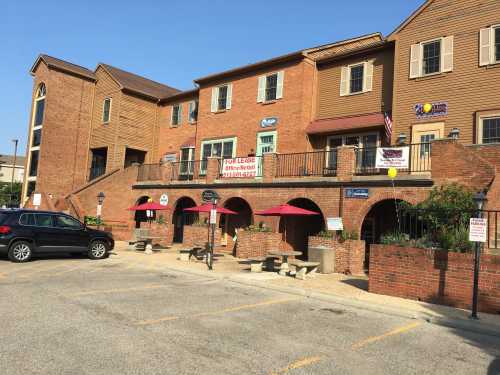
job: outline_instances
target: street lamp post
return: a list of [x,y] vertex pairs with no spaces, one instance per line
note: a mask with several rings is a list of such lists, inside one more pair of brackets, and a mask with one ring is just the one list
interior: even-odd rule
[[[475,245],[474,270],[473,291],[472,312],[470,318],[473,319],[479,319],[477,314],[478,304],[478,284],[479,280],[480,260],[482,242],[476,242]],[[476,215],[477,218],[482,218],[483,214],[482,210],[487,199],[484,193],[482,192],[476,194],[473,198],[477,208]]]
[[14,159],[13,163],[11,180],[10,195],[10,205],[12,206],[13,201],[14,179],[16,170],[17,158],[18,139],[13,139],[12,141],[14,144],[15,145],[14,150]]
[[105,194],[102,192],[100,192],[97,196],[98,201],[97,210],[97,215],[96,213],[97,219],[97,226],[99,230],[100,228],[101,222],[102,206],[105,198]]

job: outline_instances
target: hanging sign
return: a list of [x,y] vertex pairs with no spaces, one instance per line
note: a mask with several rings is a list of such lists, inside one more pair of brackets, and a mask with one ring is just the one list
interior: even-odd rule
[[269,117],[262,119],[260,124],[262,128],[273,127],[277,125],[278,123],[278,117]]
[[331,231],[339,231],[343,230],[343,221],[341,217],[336,217],[332,218],[327,218],[327,229]]
[[487,229],[488,223],[487,219],[479,218],[470,218],[469,237],[469,242],[476,242],[487,243]]
[[223,160],[222,175],[223,178],[241,178],[256,177],[258,169],[258,158],[254,156],[252,157],[243,157]]
[[387,148],[381,147],[377,148],[376,155],[376,168],[385,169],[392,167],[398,169],[409,169],[409,146],[404,147],[391,147]]
[[102,205],[98,204],[97,207],[96,212],[96,216],[99,217],[102,215]]
[[33,205],[35,206],[39,206],[41,205],[41,201],[42,197],[40,193],[35,193],[33,196]]
[[448,113],[448,102],[437,102],[435,103],[420,103],[415,105],[415,111],[417,119],[421,119],[433,117],[446,116]]
[[162,206],[167,206],[168,204],[168,195],[165,193],[161,195],[159,202]]
[[369,197],[369,189],[365,188],[346,188],[344,192],[344,196],[347,198],[356,199],[368,199]]
[[204,191],[203,191],[201,196],[203,201],[206,202],[212,202],[215,200],[220,199],[220,198],[216,191],[212,190],[206,190]]
[[215,209],[211,209],[210,212],[210,217],[209,224],[216,224],[217,222],[217,210]]

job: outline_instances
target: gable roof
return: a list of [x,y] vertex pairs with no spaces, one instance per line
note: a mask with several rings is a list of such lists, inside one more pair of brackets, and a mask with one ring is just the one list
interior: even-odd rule
[[435,1],[433,0],[427,0],[418,8],[405,20],[386,38],[389,40],[393,40],[396,35],[397,34],[402,30],[418,16],[432,3]]
[[97,79],[93,71],[84,67],[44,54],[40,54],[36,60],[30,71],[31,74],[34,74],[38,66],[42,61],[50,68],[54,68],[74,75],[92,80]]
[[[12,166],[14,163],[14,156],[12,155],[0,155],[0,167],[1,165]],[[24,166],[25,162],[25,157],[23,156],[17,156],[16,159],[16,166]]]
[[107,64],[100,63],[98,66],[100,66],[104,69],[115,79],[122,89],[154,99],[159,100],[181,92],[180,90],[171,87],[120,69]]
[[347,39],[324,45],[307,49],[303,51],[308,57],[314,60],[323,59],[329,57],[348,53],[354,50],[360,50],[365,47],[369,47],[374,44],[381,43],[384,39],[380,32],[374,33]]

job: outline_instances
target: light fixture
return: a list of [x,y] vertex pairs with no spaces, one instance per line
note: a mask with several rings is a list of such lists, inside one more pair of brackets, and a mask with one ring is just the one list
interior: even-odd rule
[[401,132],[398,138],[397,141],[398,144],[405,144],[406,142],[407,137],[405,133],[402,132],[402,134]]
[[452,129],[449,136],[450,136],[450,138],[454,139],[458,139],[460,134],[460,130],[456,127]]
[[102,192],[100,192],[97,196],[98,200],[98,204],[101,205],[102,205],[105,198],[105,194]]
[[476,205],[476,207],[478,211],[482,211],[487,200],[486,195],[482,191],[474,195],[473,199]]

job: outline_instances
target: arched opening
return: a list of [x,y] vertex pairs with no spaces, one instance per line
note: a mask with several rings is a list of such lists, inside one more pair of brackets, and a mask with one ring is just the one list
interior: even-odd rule
[[397,231],[399,226],[397,214],[397,206],[400,207],[402,200],[387,199],[378,202],[373,205],[364,218],[361,229],[361,239],[365,241],[366,246],[365,257],[365,269],[368,269],[369,263],[369,255],[370,245],[380,243],[381,237],[385,234]]
[[319,215],[307,216],[295,216],[281,217],[279,227],[281,233],[285,233],[286,228],[286,239],[282,238],[293,248],[293,250],[302,252],[304,254],[299,258],[307,259],[308,241],[308,236],[313,236],[324,230],[325,226],[325,222],[323,214],[321,210],[317,204],[311,200],[304,198],[297,198],[288,202],[290,205],[308,210],[319,213]]
[[183,197],[178,199],[175,205],[175,208],[172,217],[172,222],[174,230],[173,237],[173,243],[183,243],[184,225],[192,225],[198,218],[198,213],[192,213],[184,212],[185,208],[195,207],[196,205],[195,201],[189,197]]
[[224,205],[224,208],[237,212],[237,215],[221,215],[220,226],[222,229],[223,233],[227,235],[228,237],[235,238],[237,231],[241,228],[245,228],[253,224],[253,213],[251,208],[247,201],[243,199],[238,197],[234,197],[227,200]]
[[[147,222],[148,220],[146,211],[135,211],[134,219],[135,221],[135,226],[136,228],[140,228],[142,222]],[[147,203],[150,198],[150,197],[146,196],[142,196],[137,200],[136,205]],[[152,220],[156,219],[156,212],[153,211],[153,215]]]

